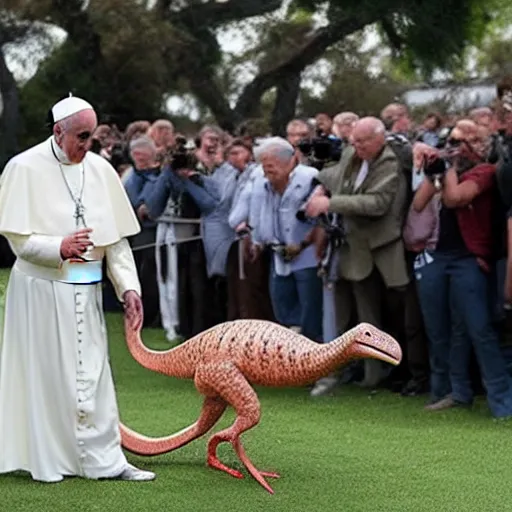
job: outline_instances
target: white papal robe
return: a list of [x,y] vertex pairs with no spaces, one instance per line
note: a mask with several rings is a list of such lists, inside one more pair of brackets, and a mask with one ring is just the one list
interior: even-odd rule
[[[120,443],[118,410],[109,360],[105,322],[103,313],[101,284],[70,284],[62,281],[69,273],[69,262],[61,262],[60,245],[63,238],[76,230],[75,205],[62,175],[66,177],[73,193],[80,193],[83,165],[63,165],[61,170],[51,148],[51,139],[14,157],[7,165],[0,181],[0,233],[7,237],[17,257],[10,278],[6,295],[3,340],[0,355],[0,473],[26,469],[36,481],[59,482],[66,474],[92,478],[112,477],[121,473],[127,465]],[[127,290],[141,291],[132,253],[125,238],[138,232],[140,228],[120,180],[112,167],[98,155],[89,152],[84,161],[83,201],[87,226],[93,229],[94,258],[106,258],[108,274],[120,299]]]

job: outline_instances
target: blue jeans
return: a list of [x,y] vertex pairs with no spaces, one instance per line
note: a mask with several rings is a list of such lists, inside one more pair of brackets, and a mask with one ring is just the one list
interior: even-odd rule
[[505,320],[505,312],[504,307],[505,301],[504,294],[504,290],[506,275],[506,266],[507,262],[506,259],[499,259],[496,263],[493,269],[492,277],[494,286],[492,288],[494,313],[496,323]]
[[489,277],[480,268],[475,258],[449,253],[435,253],[430,254],[435,261],[417,270],[416,275],[419,297],[430,345],[431,381],[432,394],[434,399],[442,398],[451,392],[454,399],[459,402],[470,404],[473,398],[469,372],[469,362],[473,346],[487,393],[488,404],[495,417],[512,416],[512,390],[511,383],[500,348],[498,334],[493,325],[493,316]]
[[322,341],[322,329],[323,311],[322,302],[323,290],[322,281],[318,276],[316,267],[296,271],[287,276],[278,276],[272,264],[272,269],[270,277],[270,295],[275,316],[278,322],[285,326],[301,326],[301,334],[315,341]]

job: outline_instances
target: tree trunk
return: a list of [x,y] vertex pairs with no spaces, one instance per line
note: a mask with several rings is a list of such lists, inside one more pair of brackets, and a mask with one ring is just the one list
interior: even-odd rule
[[0,48],[0,92],[2,99],[3,109],[0,118],[0,171],[3,169],[6,163],[17,151],[17,131],[19,119],[19,101],[17,85],[13,75],[7,66],[3,52]]
[[286,136],[286,126],[290,120],[292,120],[295,115],[297,102],[300,92],[301,76],[301,72],[295,72],[283,77],[277,84],[277,93],[271,120],[271,127],[273,135]]

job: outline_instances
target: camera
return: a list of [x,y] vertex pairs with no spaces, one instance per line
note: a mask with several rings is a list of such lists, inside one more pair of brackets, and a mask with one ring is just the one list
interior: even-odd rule
[[335,162],[340,160],[342,153],[342,142],[340,139],[328,136],[317,135],[316,137],[303,139],[299,142],[297,146],[301,153],[308,158],[310,165],[320,170],[324,167],[325,164],[332,161]]
[[304,202],[297,212],[295,217],[301,222],[309,222],[317,226],[324,228],[330,240],[343,241],[345,238],[345,233],[339,222],[333,222],[331,214],[322,214],[314,219],[307,217],[306,212],[307,203],[318,186],[322,185],[318,179],[314,178],[312,181],[310,190]]
[[169,163],[173,171],[178,171],[184,169],[190,169],[192,170],[196,168],[198,164],[198,160],[194,154],[194,150],[189,146],[185,137],[181,136],[176,137],[175,147],[171,154]]

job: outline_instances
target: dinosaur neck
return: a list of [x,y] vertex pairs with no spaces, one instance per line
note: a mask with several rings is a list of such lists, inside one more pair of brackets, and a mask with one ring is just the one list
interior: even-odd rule
[[318,346],[316,359],[318,367],[318,371],[323,374],[320,376],[325,376],[351,361],[353,358],[350,348],[352,344],[352,335],[350,331],[330,342]]
[[[140,365],[149,370],[170,376],[181,378],[191,378],[192,374],[186,364],[183,364],[183,357],[180,358],[178,352],[182,352],[184,346],[182,345],[166,351],[155,351],[148,348],[144,345],[139,332],[131,329],[125,325],[125,335],[128,348],[131,355]],[[176,364],[179,360],[182,364]]]

